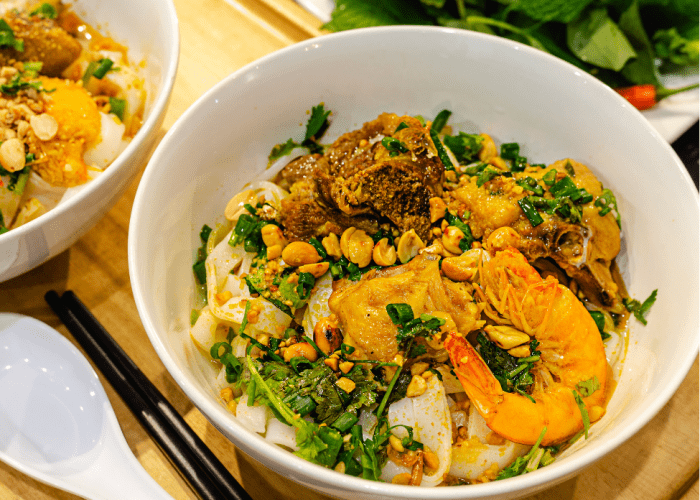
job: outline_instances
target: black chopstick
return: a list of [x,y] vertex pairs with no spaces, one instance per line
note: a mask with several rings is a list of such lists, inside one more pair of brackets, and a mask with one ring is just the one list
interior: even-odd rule
[[148,379],[72,291],[66,291],[61,298],[54,290],[46,292],[45,299],[117,392],[193,489],[204,500],[230,499],[235,500],[251,500],[251,498],[152,383]]

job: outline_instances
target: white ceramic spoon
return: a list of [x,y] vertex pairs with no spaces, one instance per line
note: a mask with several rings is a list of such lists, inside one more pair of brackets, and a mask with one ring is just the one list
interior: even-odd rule
[[2,313],[0,317],[0,460],[39,481],[92,500],[173,499],[146,472],[129,449],[109,401],[95,372],[80,351],[57,331],[36,319],[16,314]]

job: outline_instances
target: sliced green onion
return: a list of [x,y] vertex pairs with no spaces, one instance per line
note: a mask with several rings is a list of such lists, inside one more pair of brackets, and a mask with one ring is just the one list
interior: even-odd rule
[[565,177],[555,183],[551,186],[549,190],[551,194],[555,197],[561,197],[570,196],[578,191],[578,189],[573,181],[569,176],[565,176]]
[[386,310],[392,322],[396,325],[401,325],[405,324],[414,319],[414,313],[411,306],[409,304],[401,303],[393,303],[386,306]]
[[58,15],[57,11],[54,6],[48,3],[42,3],[40,6],[30,13],[30,16],[38,16],[45,19],[56,19],[57,15]]
[[440,133],[446,124],[452,114],[450,110],[445,109],[445,110],[440,111],[433,121],[430,129],[437,131],[435,132]]
[[290,398],[288,397],[282,400],[285,403],[287,403],[293,412],[298,414],[302,417],[310,413],[316,408],[316,404],[310,396],[304,396],[294,395]]
[[555,169],[551,169],[546,173],[542,176],[543,183],[544,182],[547,186],[551,186],[555,183],[557,174],[557,170]]
[[516,184],[528,190],[533,192],[536,196],[544,196],[544,191],[543,187],[539,185],[535,179],[529,176],[524,178],[516,180]]
[[314,276],[310,273],[306,272],[299,273],[298,283],[296,289],[297,294],[301,300],[305,300],[309,298],[313,287],[315,284],[315,280]]
[[402,121],[397,127],[393,134],[395,134],[401,130],[402,130],[409,127],[406,123]]
[[388,150],[391,156],[396,156],[401,153],[407,153],[409,150],[404,143],[399,140],[392,137],[384,137],[381,142],[384,147]]
[[110,113],[116,115],[123,123],[126,110],[127,102],[125,99],[121,99],[110,97],[109,99],[110,109]]
[[535,227],[544,222],[543,218],[541,216],[533,205],[528,198],[523,198],[518,200],[518,204],[533,227]]
[[501,145],[501,152],[500,156],[505,159],[514,160],[518,157],[520,152],[518,143],[505,143]]
[[576,403],[580,411],[584,428],[584,434],[586,439],[588,439],[588,433],[590,426],[590,418],[586,406],[578,392],[572,390],[573,395]]
[[92,73],[91,77],[92,76],[98,79],[102,79],[112,67],[114,63],[111,59],[103,58],[97,62],[97,66]]
[[342,433],[344,433],[351,429],[353,425],[359,421],[358,417],[352,413],[347,412],[340,415],[330,426],[336,429]]
[[444,148],[438,136],[438,134],[435,130],[431,128],[430,132],[430,136],[434,144],[438,154],[439,158],[443,164],[446,170],[454,170],[454,166],[451,161]]

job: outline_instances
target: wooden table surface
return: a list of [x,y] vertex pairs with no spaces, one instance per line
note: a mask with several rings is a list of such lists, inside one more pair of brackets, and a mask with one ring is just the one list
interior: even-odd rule
[[[130,213],[139,178],[103,219],[72,247],[43,265],[17,278],[0,284],[0,311],[20,313],[42,320],[73,340],[42,298],[48,290],[76,292],[130,356],[255,499],[323,499],[330,498],[302,487],[264,467],[240,452],[213,427],[192,404],[165,370],[148,340],[139,318],[132,295],[127,265],[127,236]],[[289,0],[175,0],[180,24],[181,41],[179,69],[162,133],[204,92],[225,76],[255,59],[296,42],[319,35],[320,22]],[[629,441],[575,478],[534,496],[530,500],[575,500],[602,499],[629,500],[698,499],[698,364],[697,360],[676,394],[655,418]],[[106,381],[102,380],[130,447],[146,470],[176,499],[193,499],[197,498]],[[73,499],[77,497],[42,484],[0,463],[0,499]]]

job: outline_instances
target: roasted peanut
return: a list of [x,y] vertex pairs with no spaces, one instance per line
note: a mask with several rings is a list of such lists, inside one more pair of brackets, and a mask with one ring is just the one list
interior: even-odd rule
[[339,359],[337,358],[329,357],[325,359],[324,360],[324,364],[330,368],[334,371],[338,371],[339,367]]
[[385,267],[393,265],[396,261],[397,257],[396,249],[393,245],[389,245],[388,238],[383,238],[375,245],[372,254],[373,259],[376,264]]
[[445,203],[442,198],[438,197],[433,197],[429,199],[430,214],[430,218],[432,224],[444,217],[447,207]]
[[303,357],[312,362],[316,361],[318,354],[314,348],[310,344],[306,342],[300,342],[292,345],[286,348],[283,356],[285,361],[288,362],[295,357]]
[[434,469],[438,469],[440,464],[438,456],[436,454],[426,447],[424,447],[423,451],[423,455],[424,465],[429,468]]
[[317,251],[311,244],[300,241],[295,241],[283,248],[282,257],[286,264],[296,267],[319,262],[321,258]]
[[282,246],[280,245],[275,245],[273,246],[269,246],[267,247],[266,256],[268,261],[274,260],[275,259],[281,256],[282,252]]
[[508,353],[513,356],[518,358],[522,358],[529,357],[531,354],[530,347],[527,345],[521,345],[508,350]]
[[349,373],[353,368],[354,367],[354,363],[350,361],[344,361],[339,364],[340,371],[345,374]]
[[220,397],[227,403],[233,399],[233,392],[231,388],[230,387],[226,387],[220,391]]
[[257,199],[255,192],[252,190],[244,190],[233,196],[229,202],[228,202],[224,212],[226,219],[233,221],[237,221],[241,214],[246,211],[243,205],[248,204],[255,203]]
[[350,236],[348,240],[348,259],[352,262],[356,264],[361,268],[365,267],[371,263],[373,254],[374,242],[371,237],[362,230],[355,230]]
[[261,228],[261,234],[263,241],[267,247],[276,246],[278,245],[283,248],[286,246],[287,242],[280,227],[274,224],[267,224]]
[[465,236],[461,229],[455,226],[448,226],[443,232],[442,238],[442,242],[446,250],[452,253],[459,255],[463,252],[460,247],[460,243],[465,237]]
[[229,401],[228,401],[226,407],[227,405],[227,410],[234,415],[236,415],[237,407],[237,402],[233,399]]
[[498,151],[495,143],[491,137],[487,134],[483,133],[478,135],[483,139],[478,155],[480,161],[485,162],[489,162],[489,160],[498,155]]
[[223,306],[226,302],[232,298],[232,292],[231,292],[227,290],[226,291],[219,293],[214,294],[214,299],[218,306]]
[[411,374],[414,375],[421,375],[430,367],[429,363],[425,362],[417,362],[412,365],[411,366]]
[[330,354],[339,348],[342,343],[343,338],[336,321],[332,317],[322,317],[314,326],[314,341],[319,348],[326,354]]
[[411,479],[411,474],[409,473],[400,473],[393,476],[392,480],[392,484],[404,485],[408,485],[410,483]]
[[331,233],[322,239],[322,244],[328,255],[336,259],[339,259],[343,256],[342,253],[339,240],[335,233]]
[[54,117],[45,113],[41,113],[43,114],[30,116],[29,123],[36,136],[42,141],[47,141],[53,138],[56,134],[58,130],[58,123]]
[[407,388],[406,397],[416,397],[421,395],[426,392],[427,388],[427,383],[425,379],[419,375],[414,375],[411,380]]
[[344,391],[349,394],[354,390],[356,386],[355,382],[350,379],[345,377],[342,377],[336,381],[336,386],[343,390]]
[[502,171],[508,170],[508,167],[504,159],[499,156],[495,156],[488,161],[488,163],[500,170],[504,170]]
[[15,172],[21,170],[25,167],[26,158],[25,153],[25,145],[20,139],[12,138],[3,142],[0,146],[0,165],[9,172]]
[[478,263],[481,256],[481,250],[469,250],[460,256],[447,258],[443,259],[441,269],[444,275],[454,281],[471,281],[478,270]]
[[397,255],[401,263],[406,263],[418,254],[419,250],[425,247],[425,245],[413,228],[402,235],[399,240],[397,248]]
[[312,274],[316,278],[320,278],[329,268],[329,262],[317,262],[319,263],[307,264],[299,267],[299,272],[304,272]]
[[596,405],[590,407],[588,411],[590,420],[592,422],[594,422],[602,418],[605,413],[605,409],[603,407]]
[[401,440],[396,436],[392,434],[390,434],[389,438],[389,442],[392,448],[396,451],[400,453],[404,451],[405,449],[402,444]]
[[493,256],[498,251],[503,250],[508,247],[512,247],[519,248],[521,237],[512,227],[501,227],[492,232],[488,237],[484,246],[487,251]]
[[526,343],[531,340],[529,335],[514,328],[503,325],[492,326],[494,325],[488,325],[484,327],[484,329],[490,339],[497,344],[500,348],[508,350]]
[[341,236],[339,244],[343,256],[345,256],[349,261],[349,240],[352,235],[357,229],[354,227],[350,227],[345,230]]

